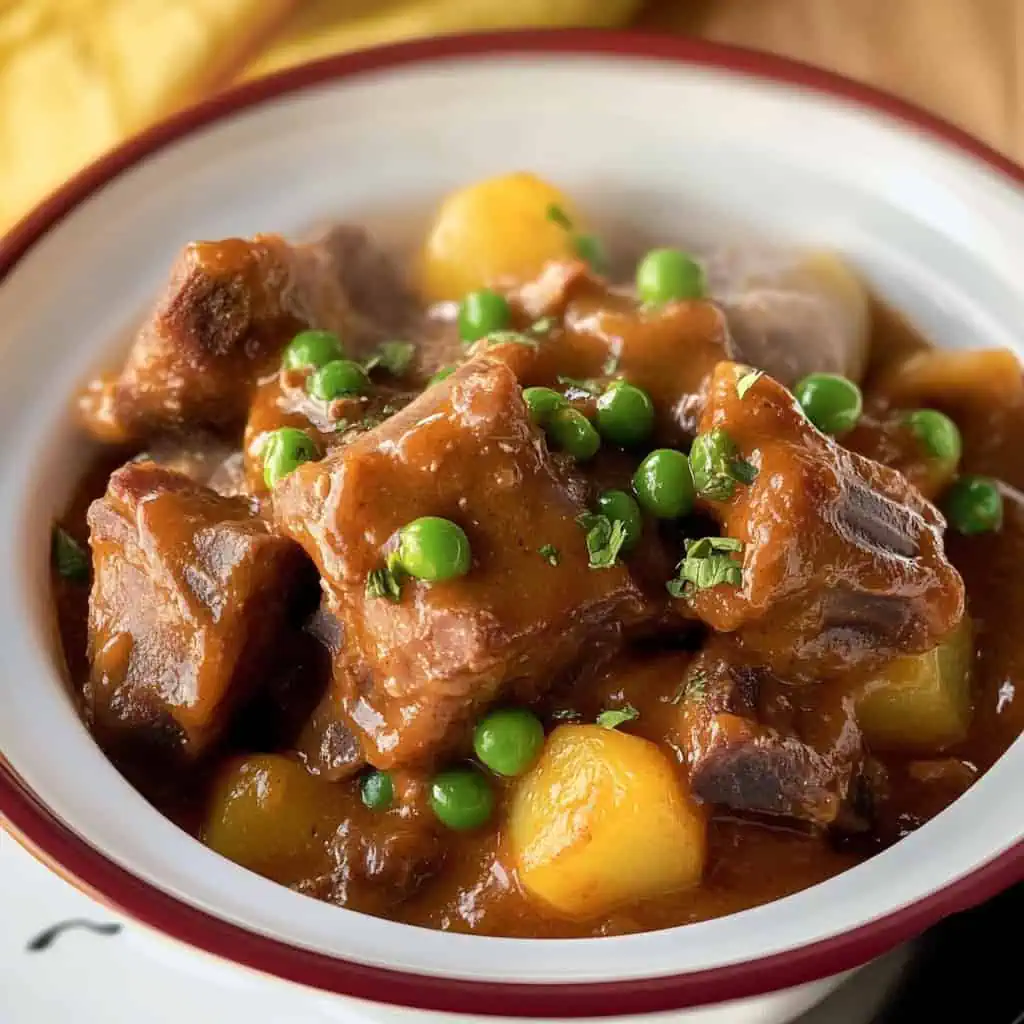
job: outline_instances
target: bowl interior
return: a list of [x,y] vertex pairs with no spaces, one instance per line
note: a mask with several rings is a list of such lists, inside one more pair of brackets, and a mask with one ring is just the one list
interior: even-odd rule
[[508,55],[374,71],[287,95],[201,130],[122,174],[70,214],[27,254],[0,288],[3,366],[0,382],[0,565],[0,624],[4,653],[0,684],[0,751],[40,800],[106,856],[180,899],[258,932],[359,962],[465,978],[560,982],[652,977],[742,962],[836,935],[942,888],[1020,840],[1024,827],[1024,745],[1020,741],[966,797],[932,823],[885,854],[823,885],[742,915],[666,932],[602,940],[535,942],[436,934],[342,911],[302,897],[233,866],[178,831],[127,785],[93,745],[64,691],[51,628],[46,567],[50,516],[62,505],[87,453],[68,414],[72,394],[89,372],[115,360],[129,330],[160,286],[177,248],[191,239],[270,231],[297,233],[332,217],[364,222],[398,245],[413,245],[432,206],[446,190],[479,177],[523,166],[553,178],[577,197],[612,243],[719,239],[753,231],[797,243],[823,244],[848,254],[881,296],[905,312],[940,346],[1021,345],[1024,195],[1005,178],[904,125],[832,98],[700,66],[671,66],[629,58]]

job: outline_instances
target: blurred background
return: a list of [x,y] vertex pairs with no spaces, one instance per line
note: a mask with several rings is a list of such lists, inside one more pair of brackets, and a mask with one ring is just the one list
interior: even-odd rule
[[724,41],[779,53],[838,71],[903,96],[957,123],[1016,160],[1024,157],[1024,79],[1019,55],[1024,47],[1024,0],[0,0],[0,233],[76,171],[131,134],[180,107],[235,82],[331,54],[404,39],[462,31],[540,26],[630,27]]

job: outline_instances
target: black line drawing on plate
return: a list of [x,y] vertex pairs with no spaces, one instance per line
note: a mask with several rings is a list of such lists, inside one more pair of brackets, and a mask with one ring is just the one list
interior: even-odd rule
[[75,929],[83,929],[102,936],[113,936],[119,934],[122,930],[122,925],[117,923],[99,923],[81,919],[70,919],[56,924],[38,934],[26,944],[26,951],[32,953],[45,951],[53,945],[57,938],[67,931]]

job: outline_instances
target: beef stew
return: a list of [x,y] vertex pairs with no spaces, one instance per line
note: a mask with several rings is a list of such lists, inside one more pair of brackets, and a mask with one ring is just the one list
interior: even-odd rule
[[526,937],[610,935],[686,924],[755,906],[826,880],[926,823],[972,785],[1024,728],[1015,551],[1024,546],[1024,376],[1008,352],[939,352],[869,295],[838,257],[821,253],[652,250],[630,284],[607,280],[604,250],[566,196],[530,175],[511,175],[467,188],[445,202],[413,266],[378,250],[362,230],[341,226],[303,245],[268,236],[188,245],[120,370],[87,384],[78,408],[101,452],[54,531],[54,595],[65,656],[84,720],[108,755],[157,808],[226,858],[313,898],[427,927]]

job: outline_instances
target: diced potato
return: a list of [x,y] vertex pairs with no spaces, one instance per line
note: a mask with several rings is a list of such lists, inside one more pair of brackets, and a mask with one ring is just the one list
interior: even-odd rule
[[1013,352],[1003,349],[983,349],[979,350],[928,350],[916,353],[897,363],[878,380],[876,390],[894,405],[902,407],[928,406],[937,401],[943,408],[959,411],[984,410],[1018,400],[1024,392],[1024,378],[1018,358]]
[[222,855],[248,869],[285,884],[319,873],[326,856],[325,845],[344,815],[341,787],[313,777],[299,763],[278,755],[255,755],[230,761],[221,771],[210,795],[202,838],[207,845]]
[[598,917],[620,903],[689,888],[700,883],[706,855],[706,817],[665,755],[651,741],[593,725],[559,727],[550,735],[539,762],[514,790],[510,808],[510,838],[520,879],[528,892],[566,916]]
[[427,237],[420,263],[420,287],[428,302],[461,298],[465,293],[501,280],[522,281],[536,276],[548,260],[572,258],[572,233],[547,216],[552,203],[564,210],[576,228],[578,215],[570,200],[560,190],[529,172],[518,172],[482,181],[454,192],[443,201]]
[[973,659],[973,637],[970,620],[966,616],[960,626],[939,646],[923,654],[898,658],[887,665],[878,676],[863,684],[856,699],[857,718],[868,744],[876,749],[891,749],[924,752],[939,751],[965,739],[969,728],[972,710],[971,691],[971,667]]

